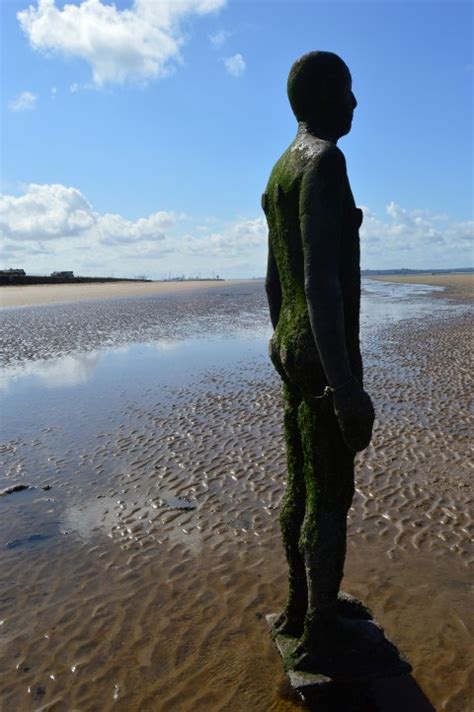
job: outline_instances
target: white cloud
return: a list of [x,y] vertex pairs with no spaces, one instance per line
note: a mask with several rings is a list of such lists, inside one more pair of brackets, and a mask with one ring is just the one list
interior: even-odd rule
[[211,44],[214,48],[218,49],[224,45],[229,36],[228,32],[221,30],[209,36],[209,40]]
[[444,215],[436,214],[426,210],[407,210],[392,201],[386,207],[388,221],[381,219],[367,208],[363,207],[364,219],[361,230],[362,267],[376,269],[405,267],[426,268],[458,267],[473,264],[472,240],[474,232],[474,223],[470,221],[455,221]]
[[0,228],[5,237],[26,240],[46,240],[61,237],[79,235],[86,229],[91,227],[96,221],[92,208],[80,191],[60,185],[46,185],[30,184],[25,194],[18,197],[6,195],[0,198]]
[[79,190],[58,184],[29,184],[22,196],[5,195],[0,197],[0,233],[5,238],[37,243],[41,241],[88,236],[95,242],[110,245],[121,243],[134,243],[141,240],[164,240],[164,231],[173,225],[179,218],[174,213],[162,211],[157,212],[147,217],[132,221],[117,214],[100,214],[94,211],[91,205]]
[[[98,212],[78,189],[61,185],[45,185],[29,184],[20,196],[6,195],[0,198],[0,234],[3,238],[2,261],[5,267],[22,267],[33,273],[49,273],[55,269],[72,269],[77,274],[115,275],[130,276],[145,274],[159,277],[168,274],[209,274],[213,272],[226,276],[263,276],[266,267],[267,229],[263,214],[252,218],[242,217],[223,223],[214,218],[194,220],[188,216],[160,209],[147,216],[130,219],[120,214]],[[456,221],[445,215],[435,214],[425,210],[407,210],[393,202],[387,205],[386,216],[382,219],[365,207],[361,234],[362,264],[363,268],[430,267],[454,267],[472,264],[472,248],[473,222]]]
[[224,58],[224,62],[227,72],[231,75],[235,77],[240,77],[245,72],[246,68],[246,63],[243,57],[240,52],[225,59]]
[[266,248],[267,240],[267,230],[265,218],[262,216],[257,218],[251,219],[241,217],[229,224],[223,226],[221,230],[209,234],[205,234],[201,237],[186,236],[184,240],[185,250],[192,254],[203,254],[207,256],[223,257],[227,260],[247,253],[256,248]]
[[175,63],[180,61],[180,49],[186,40],[182,25],[185,20],[194,15],[201,16],[218,10],[225,5],[226,0],[135,0],[129,9],[120,10],[113,4],[106,4],[100,0],[84,0],[78,5],[66,4],[61,8],[57,7],[54,0],[38,0],[37,6],[31,5],[17,14],[18,20],[32,47],[37,50],[82,58],[91,65],[93,81],[98,86],[108,83],[121,83],[128,80],[145,81],[168,74]]
[[35,110],[38,96],[28,91],[22,91],[16,98],[12,100],[8,103],[8,108],[13,111]]
[[220,225],[214,217],[207,220],[209,230],[203,234],[197,229],[203,221],[194,221],[186,215],[160,210],[147,216],[132,220],[116,213],[99,213],[78,189],[61,185],[47,185],[29,184],[20,196],[6,195],[0,198],[0,235],[3,239],[2,260],[7,267],[14,264],[34,273],[49,273],[55,269],[73,269],[76,274],[117,274],[133,276],[137,274],[196,273],[210,274],[214,270],[220,273],[236,274],[236,268],[244,270],[243,274],[260,274],[264,272],[266,244],[266,227],[263,215],[253,219],[242,218]]
[[117,214],[106,214],[98,218],[96,228],[96,234],[101,243],[107,245],[111,245],[129,243],[134,243],[140,240],[164,240],[166,230],[174,225],[178,218],[175,214],[164,211],[159,211],[147,217],[139,219],[135,221],[130,221]]

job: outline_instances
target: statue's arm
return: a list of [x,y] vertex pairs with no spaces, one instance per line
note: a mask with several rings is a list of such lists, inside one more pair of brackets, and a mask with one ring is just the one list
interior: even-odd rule
[[341,226],[344,192],[346,185],[346,172],[344,155],[335,147],[308,166],[303,177],[300,194],[300,222],[304,256],[305,291],[311,327],[328,383],[334,389],[351,380],[352,375],[346,343],[342,293],[339,281],[338,245]]
[[271,243],[271,239],[269,239],[268,258],[265,286],[269,305],[270,317],[274,330],[278,323],[281,308],[282,296],[281,285],[277,266]]
[[352,451],[361,451],[367,447],[371,438],[374,416],[372,401],[352,373],[346,345],[343,300],[339,277],[339,261],[338,248],[342,221],[343,201],[347,178],[344,155],[335,147],[308,167],[303,177],[300,195],[300,221],[304,255],[305,293],[312,330],[327,380],[333,391],[333,404],[343,438]]

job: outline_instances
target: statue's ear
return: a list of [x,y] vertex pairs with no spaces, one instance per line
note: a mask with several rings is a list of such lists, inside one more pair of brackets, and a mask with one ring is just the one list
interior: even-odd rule
[[267,213],[268,211],[268,195],[265,193],[263,193],[261,197],[261,206],[264,212]]

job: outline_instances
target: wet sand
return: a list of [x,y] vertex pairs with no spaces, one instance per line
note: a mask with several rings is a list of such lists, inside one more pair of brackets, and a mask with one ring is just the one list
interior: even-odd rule
[[110,299],[120,297],[133,297],[180,293],[198,289],[207,289],[218,286],[227,286],[233,282],[245,282],[245,280],[220,281],[212,280],[189,280],[178,282],[169,281],[143,282],[122,282],[106,283],[42,285],[14,286],[0,286],[0,307],[27,306],[56,303],[63,303],[88,300]]
[[[278,655],[269,637],[264,614],[279,610],[285,598],[286,570],[277,517],[286,475],[279,386],[263,348],[254,348],[253,341],[266,342],[268,327],[263,291],[255,290],[232,296],[223,290],[220,303],[211,303],[202,295],[166,305],[177,322],[191,310],[197,323],[240,324],[240,342],[211,339],[208,366],[198,363],[207,338],[185,341],[156,365],[155,381],[145,371],[155,363],[151,349],[170,342],[147,318],[147,302],[140,301],[144,334],[160,335],[155,345],[139,346],[136,332],[125,331],[134,314],[134,302],[121,303],[112,314],[99,302],[91,313],[93,351],[83,357],[100,370],[96,325],[102,323],[104,344],[127,334],[88,390],[79,380],[61,392],[29,388],[31,408],[20,417],[23,429],[7,423],[1,453],[4,469],[0,489],[23,481],[37,488],[0,497],[0,706],[6,712],[38,710],[117,710],[121,712],[228,711],[284,712],[300,708],[288,688]],[[448,303],[421,295],[412,299],[428,302],[422,317],[399,321],[364,332],[367,389],[373,394],[378,416],[373,442],[358,458],[357,489],[350,515],[348,553],[343,589],[363,599],[414,667],[414,677],[437,711],[470,712],[474,667],[471,608],[472,473],[469,456],[470,422],[467,405],[472,369],[467,343],[471,320],[461,304]],[[32,312],[40,327],[32,342],[29,311],[8,312],[20,331],[23,365],[31,361],[31,348],[43,355],[39,374],[54,354],[64,354],[67,347],[51,338],[72,322],[81,350],[87,343],[78,305]],[[184,379],[164,382],[161,373],[182,357],[195,365]],[[124,377],[121,350],[139,360],[133,383]],[[99,384],[109,378],[109,396],[104,400]],[[6,372],[14,368],[11,352],[5,357]],[[119,331],[104,322],[113,317],[121,326]]]
[[387,282],[407,284],[426,284],[445,288],[441,293],[444,299],[446,296],[472,303],[474,299],[474,273],[456,274],[429,274],[403,275],[385,275],[371,276],[370,279]]

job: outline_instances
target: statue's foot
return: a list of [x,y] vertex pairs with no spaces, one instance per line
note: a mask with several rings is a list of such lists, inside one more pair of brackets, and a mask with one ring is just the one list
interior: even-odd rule
[[304,613],[299,615],[292,615],[286,608],[277,618],[272,626],[271,632],[273,637],[280,635],[284,635],[296,638],[300,638],[303,633],[304,627]]
[[373,639],[368,638],[361,630],[360,621],[339,617],[330,623],[326,621],[306,627],[304,634],[287,659],[286,664],[287,669],[331,675],[346,661],[354,657],[367,655],[373,648]]
[[308,651],[303,643],[300,642],[287,658],[285,667],[294,671],[314,673],[316,672],[320,673],[324,672],[323,668],[329,663],[327,655],[322,656],[316,653]]

